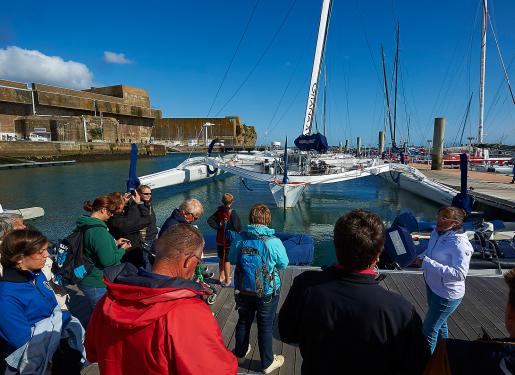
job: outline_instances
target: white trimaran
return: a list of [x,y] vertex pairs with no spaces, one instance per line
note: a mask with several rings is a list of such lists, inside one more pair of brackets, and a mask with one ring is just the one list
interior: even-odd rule
[[322,134],[311,132],[316,108],[321,61],[324,52],[332,0],[324,0],[323,4],[311,78],[308,94],[302,135],[296,139],[295,143],[299,150],[289,150],[285,144],[285,152],[269,151],[246,154],[229,154],[222,156],[206,156],[189,158],[175,168],[140,177],[140,181],[154,189],[167,186],[207,179],[225,172],[247,179],[268,182],[277,206],[287,208],[294,207],[301,197],[303,192],[309,185],[335,183],[392,171],[410,175],[415,186],[405,187],[417,194],[447,205],[457,192],[430,180],[414,168],[399,164],[384,164],[380,159],[360,159],[348,154],[338,153],[327,153],[327,141]]

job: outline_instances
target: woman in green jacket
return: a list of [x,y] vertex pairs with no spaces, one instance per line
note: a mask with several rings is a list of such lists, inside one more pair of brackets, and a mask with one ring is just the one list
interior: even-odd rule
[[131,245],[129,241],[123,238],[115,240],[108,230],[106,222],[113,214],[123,208],[124,202],[121,200],[120,195],[111,194],[97,197],[93,203],[87,200],[84,204],[84,209],[92,214],[81,216],[76,223],[78,230],[84,231],[84,256],[86,260],[93,264],[93,268],[83,279],[79,284],[79,288],[84,294],[90,303],[93,310],[97,303],[106,292],[106,287],[102,280],[103,276],[103,270],[107,267],[120,264],[120,261],[125,252]]

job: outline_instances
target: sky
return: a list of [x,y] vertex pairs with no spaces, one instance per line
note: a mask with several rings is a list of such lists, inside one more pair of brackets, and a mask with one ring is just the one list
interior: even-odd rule
[[[319,22],[322,0],[255,0],[137,1],[39,2],[20,0],[3,4],[0,14],[0,78],[28,82],[39,82],[80,89],[96,86],[123,84],[143,88],[149,93],[152,107],[162,110],[164,117],[212,117],[239,116],[244,124],[256,126],[259,144],[292,139],[301,134]],[[479,104],[479,72],[481,25],[481,0],[333,0],[325,57],[326,84],[320,84],[326,94],[325,111],[321,92],[317,109],[318,131],[325,131],[330,144],[335,145],[348,139],[352,145],[360,135],[363,145],[376,145],[379,131],[384,129],[385,105],[380,46],[384,46],[388,76],[391,81],[395,51],[395,27],[400,25],[400,56],[397,104],[397,143],[409,137],[411,144],[424,145],[432,138],[434,117],[446,117],[445,143],[449,144],[461,138],[460,126],[464,121],[469,100],[472,94],[470,110],[462,139],[477,135]],[[515,110],[500,62],[492,30],[488,27],[485,102],[485,142],[515,144]],[[515,85],[515,0],[489,0],[489,11],[509,77]]]

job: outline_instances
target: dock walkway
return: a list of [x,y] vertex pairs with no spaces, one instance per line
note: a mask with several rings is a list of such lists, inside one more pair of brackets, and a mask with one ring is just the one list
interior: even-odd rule
[[[468,171],[468,180],[469,194],[486,205],[495,207],[515,214],[515,185],[510,184],[512,177],[507,175],[486,172]],[[430,166],[423,164],[409,164],[420,170],[426,177],[453,188],[460,191],[460,169],[452,169],[430,170]]]
[[74,164],[76,160],[70,160],[68,161],[61,161],[39,162],[25,162],[6,164],[0,164],[0,170],[13,169],[28,168],[43,167],[47,167],[61,165],[67,165]]
[[[449,320],[449,332],[451,337],[461,339],[474,340],[483,335],[483,329],[492,337],[506,337],[507,333],[504,324],[504,311],[507,300],[508,289],[502,277],[486,277],[468,276],[466,283],[466,293],[462,303]],[[390,272],[380,284],[385,288],[402,295],[415,306],[422,319],[424,318],[427,310],[425,285],[422,275],[418,273],[412,273]],[[211,308],[223,334],[225,344],[231,351],[234,347],[235,341],[234,332],[238,318],[232,288],[221,288],[215,285],[218,292],[217,300]],[[277,325],[274,329],[273,350],[275,354],[282,354],[285,358],[285,364],[276,374],[290,375],[295,374],[300,374],[302,358],[298,347],[280,342]],[[257,341],[257,326],[255,321],[250,332],[250,342],[253,347],[250,356],[237,373],[258,373],[260,369],[260,359]],[[282,287],[278,311],[282,305],[291,286],[294,277],[306,270],[319,270],[319,267],[289,267],[281,273]],[[73,293],[71,312],[82,320],[88,314],[86,301],[81,292],[74,288],[69,292]],[[211,270],[217,266],[210,265]]]

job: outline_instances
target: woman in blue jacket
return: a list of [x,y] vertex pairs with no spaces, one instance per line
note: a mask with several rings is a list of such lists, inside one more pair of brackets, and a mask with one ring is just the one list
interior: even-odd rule
[[448,338],[448,332],[447,319],[458,307],[465,293],[465,279],[468,273],[470,260],[473,252],[473,248],[466,234],[462,229],[463,221],[466,215],[464,210],[454,207],[444,207],[438,211],[437,225],[430,238],[427,248],[418,258],[416,262],[423,270],[427,293],[428,311],[423,324],[423,331],[428,341],[431,352],[434,352],[438,340]]
[[1,355],[0,374],[6,365],[5,358],[17,349],[21,347],[31,339],[33,326],[38,322],[52,315],[53,310],[58,305],[53,291],[41,269],[42,269],[48,256],[48,239],[39,232],[34,230],[15,230],[7,235],[0,245],[1,263],[4,270],[3,275],[0,279],[0,299],[2,307],[0,311],[0,347]]
[[[280,281],[278,270],[286,268],[289,262],[285,248],[280,239],[274,236],[275,230],[267,226],[271,224],[271,213],[268,207],[262,204],[256,204],[251,210],[249,216],[249,224],[244,232],[239,233],[231,245],[229,253],[229,261],[236,266],[235,275],[235,296],[239,317],[236,327],[235,335],[236,343],[234,353],[240,360],[245,360],[246,355],[250,353],[251,349],[249,342],[250,329],[255,316],[257,313],[258,337],[258,343],[263,371],[266,375],[283,365],[284,359],[282,355],[274,355],[272,349],[272,336],[277,306],[279,301]],[[242,276],[245,266],[241,260],[242,249],[248,249],[249,246],[255,246],[264,249],[266,267],[271,276],[271,282],[264,284],[261,297],[249,294],[242,287]]]

